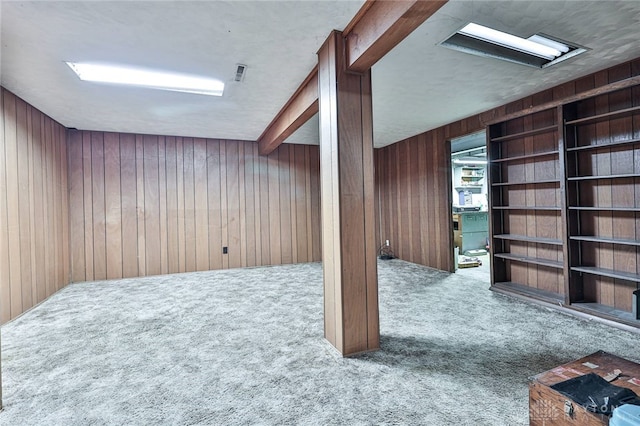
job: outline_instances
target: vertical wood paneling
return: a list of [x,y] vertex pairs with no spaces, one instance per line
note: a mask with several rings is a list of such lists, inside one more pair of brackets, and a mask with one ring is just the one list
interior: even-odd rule
[[11,301],[10,270],[9,242],[8,233],[8,217],[7,202],[8,186],[6,180],[6,174],[7,164],[5,152],[6,145],[5,120],[5,109],[4,105],[5,97],[5,91],[0,89],[0,105],[2,108],[2,114],[0,114],[0,142],[0,320],[3,324],[11,318],[10,299]]
[[256,199],[258,195],[255,189],[256,185],[255,160],[255,151],[257,148],[257,144],[250,145],[244,143],[244,156],[243,160],[244,168],[245,196],[244,218],[246,223],[245,226],[245,239],[243,242],[246,252],[246,266],[253,266],[257,265],[257,257],[259,242],[259,226],[255,225],[261,213],[256,209]]
[[[35,241],[40,242],[44,241],[46,233],[49,232],[43,225],[45,220],[44,211],[44,202],[43,171],[47,159],[44,155],[42,140],[42,114],[38,111],[30,107],[31,111],[33,158],[34,169],[33,170],[33,206],[34,214],[33,231],[32,236]],[[43,244],[32,244],[35,248],[35,257],[32,262],[35,267],[36,303],[38,303],[47,297],[46,288],[47,273],[44,262],[42,260],[46,258],[47,253]],[[62,205],[68,210],[68,201]],[[61,144],[61,149],[66,149],[66,144]],[[80,187],[80,201],[82,198],[82,187]],[[65,254],[64,259],[69,259],[69,253]],[[65,161],[65,166],[68,171],[68,166]],[[62,217],[69,217],[68,213]],[[64,131],[61,126],[59,130]],[[66,248],[69,244],[64,244]],[[66,154],[63,158],[66,160]],[[80,142],[79,147],[82,148]],[[68,276],[67,272],[64,276]]]
[[283,165],[289,166],[291,161],[290,156],[290,145],[285,145],[280,151],[278,172],[279,180],[279,188],[278,197],[280,205],[279,223],[280,227],[280,251],[282,255],[281,262],[287,264],[292,262],[291,226],[291,213],[290,208],[285,208],[291,206],[290,187],[290,182],[289,167],[279,167]]
[[323,245],[320,226],[321,215],[320,196],[320,155],[319,150],[315,147],[310,147],[310,168],[311,172],[310,185],[311,190],[308,196],[311,198],[311,234],[313,242],[313,261],[320,261],[322,258],[322,243]]
[[[220,235],[221,245],[227,247],[229,246],[228,233],[228,221],[229,213],[227,208],[226,208],[228,200],[227,187],[227,164],[226,145],[226,141],[220,141],[219,149],[220,147],[220,166],[219,170],[220,174],[220,206],[221,226]],[[222,268],[229,268],[229,256],[222,254]],[[222,247],[220,247],[219,252],[222,253]]]
[[9,248],[9,268],[10,278],[9,283],[11,291],[9,302],[10,311],[12,317],[22,310],[22,281],[20,237],[20,224],[18,207],[20,196],[20,191],[18,177],[19,164],[18,153],[16,105],[16,97],[9,92],[5,92],[4,99],[5,129],[6,181],[8,190],[7,195],[8,238]]
[[206,140],[197,138],[194,142],[194,194],[196,194],[194,202],[196,261],[196,270],[201,271],[208,270],[210,266],[209,244],[208,191],[207,181],[208,177],[207,172],[207,147]]
[[167,274],[169,270],[168,259],[168,219],[167,180],[166,137],[159,137],[158,142],[158,162],[159,202],[160,210],[159,214],[160,238],[160,274]]
[[143,152],[144,210],[145,225],[144,229],[145,239],[145,250],[146,256],[145,261],[146,275],[156,275],[160,274],[162,269],[160,261],[161,257],[160,232],[160,196],[158,164],[159,151],[158,148],[158,136],[143,136]]
[[84,276],[87,281],[93,280],[93,228],[91,225],[93,222],[93,208],[91,184],[91,135],[86,132],[82,132],[82,174],[81,178],[84,184],[82,188],[84,201],[82,210],[84,218],[83,217],[84,257],[84,263],[85,267]]
[[[269,188],[270,184],[268,176],[268,157],[260,156],[257,159],[257,164],[256,175],[258,182],[256,185],[256,206],[261,213],[260,217],[256,224],[260,226],[259,232],[260,234],[260,247],[261,257],[257,258],[258,264],[271,264],[270,225],[271,217],[269,207]],[[277,155],[277,151],[269,155]]]
[[120,164],[121,160],[119,135],[114,133],[104,133],[104,161],[105,203],[106,229],[106,275],[108,279],[122,278],[123,274],[122,239],[122,224],[121,177],[122,174]]
[[[136,162],[136,140],[134,135],[128,134],[121,134],[119,138],[120,144],[120,168],[121,174],[120,179],[121,189],[120,193],[121,207],[121,236],[122,246],[121,250],[122,258],[123,277],[135,277],[139,275],[138,266],[138,230],[137,207],[137,185]],[[76,241],[72,236],[71,242]],[[73,160],[72,154],[69,160]],[[74,202],[69,203],[74,206]]]
[[[78,197],[76,180],[67,181],[67,172],[75,167],[66,163],[67,147],[65,129],[60,125],[8,91],[2,89],[0,101],[0,322],[4,323],[26,311],[55,291],[65,286],[69,281],[70,254],[68,250],[69,234],[68,220],[75,219],[78,215],[69,216],[67,189],[73,188],[73,194],[81,204],[79,215],[83,220],[83,204],[82,186]],[[72,145],[77,152],[76,161],[83,162],[81,142]],[[81,245],[78,252],[74,252],[74,256],[84,259],[84,249]],[[80,229],[78,235],[80,242],[84,242],[84,231]]]
[[226,213],[227,233],[227,237],[228,254],[224,255],[223,262],[227,268],[236,268],[241,266],[240,256],[241,252],[240,247],[240,210],[239,167],[239,158],[238,143],[234,141],[225,141],[225,159],[226,165],[225,169],[226,173],[226,208],[224,209]]
[[247,267],[247,245],[246,202],[246,192],[245,169],[245,144],[240,143],[238,146],[238,185],[239,189],[238,193],[239,197],[239,234],[240,238],[239,245],[240,267]]
[[450,167],[443,132],[432,131],[381,149],[377,150],[378,166],[376,171],[379,183],[381,234],[378,239],[383,243],[388,239],[394,252],[401,259],[444,270],[452,270],[453,266],[450,245],[452,229],[448,201],[449,175],[447,171]]
[[[313,228],[311,223],[312,221],[312,213],[311,197],[307,195],[305,197],[305,211],[307,248],[307,258],[309,261],[313,260],[313,237],[310,233]],[[311,165],[311,157],[309,148],[307,145],[304,149],[304,174],[306,194],[311,194],[311,177],[312,173],[310,163]]]
[[208,190],[208,216],[209,229],[208,227],[210,266],[211,269],[223,269],[223,258],[222,249],[223,245],[222,234],[221,199],[220,168],[220,141],[214,140],[209,140],[207,144]]
[[63,240],[61,236],[63,229],[63,224],[68,220],[68,216],[63,214],[63,202],[67,197],[67,190],[66,181],[61,177],[66,174],[66,167],[63,163],[63,159],[66,155],[66,132],[61,132],[59,127],[54,121],[47,117],[52,127],[52,133],[54,136],[54,163],[58,166],[53,168],[54,172],[53,178],[54,196],[53,204],[54,206],[54,247],[60,249],[55,249],[55,265],[61,265],[55,268],[54,272],[55,282],[55,292],[65,286],[68,279],[68,274],[65,278],[65,264],[68,264],[68,258],[63,258],[65,244],[69,240]]
[[270,233],[269,237],[271,253],[270,254],[270,261],[273,265],[282,263],[283,254],[281,244],[280,197],[279,164],[279,159],[280,153],[285,149],[278,149],[267,157],[268,179],[268,195],[269,227]]
[[[44,199],[45,225],[49,230],[53,229],[53,213],[54,209],[53,202],[53,181],[52,168],[48,161],[43,168],[44,179],[43,183],[44,193]],[[43,144],[45,156],[53,161],[53,148],[54,144],[52,138],[53,134],[52,127],[53,122],[46,116],[41,117]],[[44,264],[46,276],[45,279],[45,294],[48,296],[53,293],[55,286],[55,279],[53,275],[56,267],[55,256],[46,256]],[[54,242],[55,238],[52,234],[46,233],[44,239],[43,244],[47,253],[51,253],[51,250],[56,248]]]
[[307,187],[307,175],[305,165],[305,161],[308,157],[305,152],[306,147],[301,145],[296,145],[294,149],[295,163],[291,170],[293,170],[294,181],[291,187],[293,200],[292,205],[296,223],[295,227],[292,231],[292,235],[297,236],[296,240],[295,255],[294,262],[307,262],[311,261],[309,254],[309,238],[307,228],[307,199],[306,195]]
[[[67,285],[70,281],[70,257],[69,219],[68,172],[68,156],[67,133],[67,129],[57,125],[58,132],[60,136],[60,140],[59,147],[61,155],[61,164],[59,168],[61,179],[59,186],[61,189],[61,232],[59,236],[59,243],[62,247],[62,256],[60,260],[62,266],[63,272],[57,286],[61,288]],[[44,300],[45,296],[37,301]]]
[[[129,277],[202,270],[273,264],[274,260],[293,262],[293,246],[299,262],[319,260],[319,160],[317,147],[284,145],[285,155],[275,151],[271,159],[259,156],[256,144],[249,142],[76,131],[69,131],[69,178],[72,267],[73,281],[98,279],[98,265],[103,264],[108,278]],[[289,234],[285,238],[273,232],[269,212],[280,230],[287,228]],[[272,244],[273,240],[289,242],[282,252],[284,244]],[[228,246],[228,254],[222,254],[222,246]],[[269,196],[269,189],[276,192],[272,200]],[[88,270],[87,265],[96,265],[95,269]]]
[[176,214],[178,218],[177,223],[178,221],[178,260],[179,272],[186,272],[186,266],[185,216],[184,211],[185,207],[184,182],[184,149],[183,138],[177,138],[176,143],[177,180],[177,210]]
[[105,174],[104,151],[104,134],[100,132],[91,132],[90,138],[91,142],[91,166],[92,188],[92,204],[93,250],[94,280],[102,280],[107,278],[106,268],[106,220],[105,197]]
[[137,222],[136,226],[137,232],[137,265],[138,273],[141,277],[147,275],[146,264],[146,236],[145,231],[146,225],[145,196],[144,173],[144,148],[142,135],[135,135],[135,141],[136,185],[136,214]]
[[18,173],[19,203],[13,207],[18,210],[19,218],[20,262],[22,289],[22,306],[33,306],[33,300],[31,252],[31,234],[30,213],[32,209],[30,201],[30,167],[29,163],[32,158],[29,147],[31,136],[28,131],[27,116],[27,103],[16,97],[17,140],[17,151],[19,168]]
[[186,245],[185,258],[185,263],[186,271],[196,271],[196,247],[195,207],[195,193],[194,170],[194,144],[192,138],[183,138],[184,166],[184,201],[185,205],[184,209],[185,219],[185,241]]
[[177,162],[176,137],[167,137],[166,140],[165,156],[166,160],[166,185],[167,231],[167,273],[175,273],[179,272],[178,237],[178,213],[177,180]]

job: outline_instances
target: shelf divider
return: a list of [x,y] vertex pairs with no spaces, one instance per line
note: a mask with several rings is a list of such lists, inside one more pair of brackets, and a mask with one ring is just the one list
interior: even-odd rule
[[491,290],[509,294],[517,294],[523,296],[557,304],[563,304],[564,300],[563,296],[559,294],[531,287],[513,282],[496,282],[491,286]]
[[547,244],[551,245],[562,246],[562,241],[558,239],[524,236],[526,235],[503,234],[494,235],[494,238],[499,239],[511,241],[517,241],[533,243]]
[[640,240],[629,239],[607,238],[603,237],[587,236],[570,236],[569,238],[570,240],[592,242],[599,243],[616,244],[634,246],[640,246]]
[[559,261],[532,257],[520,255],[509,253],[495,253],[494,257],[500,258],[513,261],[518,261],[520,262],[533,264],[559,269],[563,269],[563,263]]
[[553,131],[558,131],[558,125],[554,125],[522,132],[515,134],[507,135],[496,137],[491,139],[491,142],[501,142],[535,135],[540,134],[547,133]]
[[606,113],[572,120],[565,121],[565,125],[587,124],[612,118],[618,116],[630,115],[635,112],[640,111],[640,105],[635,107],[627,108]]
[[594,150],[610,148],[615,146],[630,145],[640,143],[640,139],[632,139],[628,140],[616,141],[603,144],[593,145],[587,145],[574,147],[570,147],[566,148],[566,152],[570,152],[588,150]]
[[609,207],[579,206],[569,206],[569,210],[584,211],[605,211],[618,212],[616,211],[625,212],[640,212],[640,207]]
[[522,210],[543,211],[561,211],[561,207],[555,206],[493,206],[493,210]]
[[556,150],[552,151],[538,153],[527,155],[521,155],[510,157],[506,157],[492,160],[492,163],[508,162],[512,161],[525,160],[542,157],[551,156],[557,156],[560,152]]
[[555,183],[560,183],[560,179],[549,179],[545,180],[541,180],[524,182],[504,182],[492,183],[493,188],[494,187],[501,186],[524,185],[548,184]]
[[636,282],[636,283],[640,282],[640,275],[634,273],[630,273],[619,271],[603,268],[596,267],[578,266],[573,266],[570,270],[584,273],[601,276],[617,279],[621,279]]
[[640,174],[635,173],[631,174],[618,174],[614,175],[594,176],[582,176],[568,177],[567,180],[572,181],[584,181],[588,180],[609,179],[632,178],[640,177]]

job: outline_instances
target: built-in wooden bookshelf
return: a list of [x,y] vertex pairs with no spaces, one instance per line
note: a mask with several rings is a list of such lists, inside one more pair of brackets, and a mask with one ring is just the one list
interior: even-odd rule
[[490,125],[487,129],[492,279],[492,289],[553,303],[640,328],[640,319],[633,312],[633,293],[640,288],[640,164],[640,85],[596,91],[571,102],[526,114],[511,116],[508,120]]
[[601,316],[639,326],[640,321],[631,317],[633,297],[632,293],[639,288],[640,276],[637,265],[640,254],[640,118],[640,92],[636,86],[601,94],[563,106],[564,134],[566,149],[566,182],[568,210],[568,283],[570,291],[570,304],[584,311],[592,311]]
[[562,179],[560,153],[562,149],[558,135],[560,129],[558,107],[513,119],[490,126],[488,130],[489,173],[490,185],[490,207],[492,287],[548,301],[564,300],[563,257],[563,222]]

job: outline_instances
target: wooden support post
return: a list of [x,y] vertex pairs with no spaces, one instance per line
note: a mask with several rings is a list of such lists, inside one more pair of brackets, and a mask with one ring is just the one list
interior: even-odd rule
[[370,69],[360,74],[347,71],[344,36],[336,31],[331,34],[318,53],[319,59],[318,77],[319,90],[322,222],[324,290],[325,336],[344,356],[379,349],[378,293],[375,237],[374,186],[371,80]]

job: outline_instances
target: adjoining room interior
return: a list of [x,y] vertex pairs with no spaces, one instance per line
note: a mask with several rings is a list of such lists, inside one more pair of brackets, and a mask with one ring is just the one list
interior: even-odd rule
[[453,195],[452,209],[454,252],[456,273],[467,276],[473,276],[486,283],[490,283],[490,259],[488,255],[490,248],[489,242],[488,197],[487,161],[486,146],[486,132],[481,131],[451,140],[452,185]]
[[[602,349],[637,364],[640,339],[640,161],[640,2],[338,0],[334,1],[159,2],[31,1],[1,3],[0,174],[0,423],[15,424],[484,424],[501,425],[548,424],[564,415],[565,407],[532,397],[533,378]],[[616,380],[640,395],[640,382]]]

